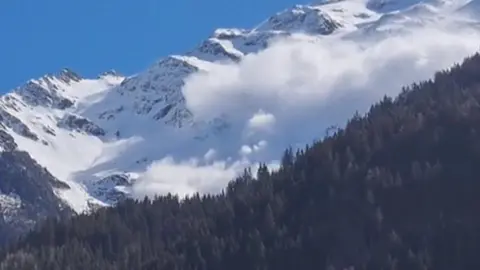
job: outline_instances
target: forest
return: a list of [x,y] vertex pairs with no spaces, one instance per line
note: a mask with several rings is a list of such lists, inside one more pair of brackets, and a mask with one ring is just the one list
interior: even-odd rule
[[280,170],[270,172],[264,164],[256,171],[246,170],[244,174],[232,180],[220,195],[196,195],[183,199],[171,194],[141,201],[127,200],[112,208],[101,209],[91,215],[81,215],[66,219],[49,219],[25,236],[0,251],[0,270],[45,269],[53,270],[102,269],[137,270],[171,269],[182,270],[280,270],[284,269],[369,270],[441,270],[480,269],[480,102],[480,55],[476,54],[447,70],[437,72],[432,79],[406,86],[397,97],[386,97],[372,106],[365,115],[354,114],[345,127],[299,150],[285,149]]

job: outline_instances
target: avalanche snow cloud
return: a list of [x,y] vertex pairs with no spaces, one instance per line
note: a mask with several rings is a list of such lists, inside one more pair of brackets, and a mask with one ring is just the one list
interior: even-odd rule
[[366,112],[370,105],[386,95],[394,96],[400,92],[402,86],[432,77],[435,71],[447,68],[478,50],[480,38],[478,30],[463,27],[459,29],[443,27],[427,26],[413,29],[408,33],[367,41],[333,37],[315,38],[300,34],[274,41],[268,49],[255,54],[248,55],[239,63],[217,63],[207,72],[199,72],[187,78],[183,91],[188,107],[197,118],[207,120],[219,115],[226,115],[239,132],[231,140],[232,147],[239,147],[237,156],[229,159],[216,155],[226,149],[215,149],[208,153],[211,160],[214,152],[217,159],[212,163],[181,161],[177,162],[170,158],[153,163],[133,189],[135,194],[140,196],[171,192],[183,195],[199,192],[218,192],[239,172],[258,161],[275,164],[284,149],[289,146],[300,147],[323,135],[327,127],[334,125],[343,125],[355,111]]

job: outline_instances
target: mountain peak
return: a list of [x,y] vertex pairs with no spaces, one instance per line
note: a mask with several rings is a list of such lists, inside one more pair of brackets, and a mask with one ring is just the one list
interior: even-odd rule
[[98,75],[97,78],[101,78],[110,76],[117,77],[121,77],[121,73],[120,75],[116,70],[112,69],[109,70],[104,72]]
[[263,31],[267,31],[271,30],[275,31],[298,32],[305,32],[311,34],[329,35],[336,29],[341,27],[341,24],[337,22],[326,13],[318,7],[305,5],[296,5],[296,6],[278,13],[273,16],[256,28],[256,30]]
[[[64,68],[59,71],[55,73],[49,73],[41,77],[40,80],[49,81],[52,79],[56,79],[66,83],[77,82],[78,82],[83,79],[82,78],[79,74],[68,68]],[[37,80],[31,80],[28,82],[34,82]]]
[[219,28],[215,30],[212,36],[212,38],[225,39],[229,39],[234,38],[239,36],[244,35],[250,32],[249,30],[236,28]]
[[70,83],[71,81],[78,82],[83,78],[77,73],[68,68],[63,68],[56,77],[67,83]]

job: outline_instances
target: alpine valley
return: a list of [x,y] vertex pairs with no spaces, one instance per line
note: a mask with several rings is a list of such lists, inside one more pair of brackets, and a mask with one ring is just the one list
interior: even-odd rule
[[[254,105],[253,114],[238,118],[234,107],[225,106],[201,115],[197,113],[195,100],[189,99],[189,95],[195,88],[188,84],[196,77],[219,73],[218,68],[239,65],[265,51],[278,42],[287,40],[309,44],[353,44],[361,48],[399,36],[407,35],[416,29],[431,25],[437,27],[470,29],[475,36],[480,0],[349,0],[329,1],[325,0],[306,5],[298,5],[277,13],[252,29],[219,29],[195,48],[183,55],[172,55],[161,59],[143,71],[131,76],[125,76],[109,70],[95,78],[86,78],[67,68],[56,73],[33,79],[0,97],[0,214],[0,235],[14,236],[30,228],[39,220],[47,216],[59,216],[92,211],[100,207],[110,206],[127,197],[141,198],[150,189],[147,174],[170,175],[161,169],[169,165],[205,167],[200,173],[182,180],[159,181],[154,183],[156,191],[177,193],[181,195],[222,191],[217,182],[207,182],[207,178],[219,178],[224,184],[245,168],[265,161],[275,169],[275,160],[287,146],[302,146],[310,142],[330,125],[341,124],[350,113],[367,108],[351,108],[343,114],[318,116],[322,123],[313,125],[306,121],[290,128],[291,136],[280,138],[269,131],[277,116]],[[445,60],[437,69],[445,68],[476,50],[476,45],[469,50],[459,52],[458,58]],[[414,80],[400,78],[394,85],[396,93]],[[249,91],[245,91],[245,104],[239,97],[237,106],[249,106]],[[378,96],[365,97],[365,105],[375,101]],[[222,92],[215,95],[215,102],[222,103]],[[221,175],[210,174],[208,168],[226,173]],[[195,185],[194,180],[205,181],[202,185]],[[149,170],[156,166],[161,166],[153,172]],[[301,115],[301,111],[287,112]]]

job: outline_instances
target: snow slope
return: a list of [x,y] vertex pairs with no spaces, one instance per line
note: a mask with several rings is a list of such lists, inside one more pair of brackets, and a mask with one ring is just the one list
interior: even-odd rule
[[[229,169],[241,167],[247,155],[250,162],[270,160],[279,156],[279,152],[266,153],[262,152],[269,142],[245,134],[244,129],[228,111],[206,118],[199,117],[190,109],[183,90],[186,80],[193,74],[210,73],[220,63],[236,63],[267,48],[272,41],[284,37],[305,39],[309,42],[323,42],[329,39],[342,39],[356,42],[378,38],[387,33],[402,32],[425,24],[455,21],[458,11],[478,9],[478,1],[448,0],[342,0],[336,1],[318,1],[311,5],[297,5],[272,16],[252,29],[217,29],[212,36],[184,55],[172,55],[158,61],[144,71],[130,77],[121,76],[111,70],[93,79],[85,79],[68,69],[33,80],[1,97],[0,104],[1,127],[12,136],[20,149],[26,151],[40,164],[61,181],[65,182],[71,188],[56,190],[57,195],[77,212],[88,211],[99,206],[111,205],[133,191],[132,185],[155,162],[170,157],[180,160],[188,160],[195,156],[194,165],[225,166]],[[248,123],[249,128],[266,127],[276,121],[268,113],[259,111]],[[14,194],[0,195],[1,205],[10,210],[16,204]],[[307,143],[314,138],[303,138],[298,140],[282,141],[284,146]],[[225,160],[228,165],[216,163],[211,160]]]

